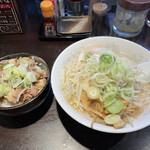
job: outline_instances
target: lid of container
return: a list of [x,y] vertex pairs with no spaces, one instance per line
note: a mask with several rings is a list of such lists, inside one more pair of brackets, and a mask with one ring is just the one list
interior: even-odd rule
[[142,11],[146,10],[150,8],[150,0],[118,0],[119,5],[123,8],[128,9],[126,10],[138,11]]
[[50,11],[54,9],[54,6],[52,2],[50,1],[42,1],[40,5],[42,11]]
[[104,15],[108,7],[107,5],[108,4],[102,3],[98,2],[100,3],[96,3],[93,5],[93,9],[94,13],[95,13],[100,16]]

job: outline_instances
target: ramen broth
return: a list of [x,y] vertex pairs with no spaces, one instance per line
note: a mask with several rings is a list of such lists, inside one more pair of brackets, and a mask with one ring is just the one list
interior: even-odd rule
[[[119,112],[115,113],[114,113],[105,107],[105,102],[103,99],[101,94],[98,98],[92,99],[88,97],[88,87],[93,86],[93,82],[88,78],[92,78],[91,77],[85,68],[86,68],[87,64],[87,60],[80,60],[84,58],[83,56],[80,56],[86,53],[84,52],[90,52],[89,54],[95,55],[99,55],[99,57],[102,57],[102,53],[106,54],[110,52],[110,56],[113,55],[116,57],[115,59],[123,58],[123,61],[127,59],[130,63],[131,68],[135,68],[133,66],[137,64],[137,62],[130,57],[125,54],[107,49],[106,49],[102,46],[94,45],[89,47],[85,47],[81,49],[80,53],[74,56],[68,63],[64,68],[63,72],[62,83],[62,89],[64,93],[64,96],[66,100],[78,113],[87,118],[91,120],[91,125],[92,127],[95,122],[107,125],[113,125],[115,129],[121,128],[127,124],[128,123],[132,125],[134,121],[133,120],[142,113],[149,102],[150,98],[150,83],[141,83],[136,81],[131,81],[134,89],[133,95],[134,93],[134,95],[132,100],[126,100],[121,97],[117,96],[116,95],[117,101],[119,101],[122,105],[123,103],[123,107]],[[111,124],[109,124],[110,120],[105,120],[109,118],[107,117],[117,117],[121,118],[121,119]],[[117,86],[117,84],[118,80],[113,80],[112,79],[111,84]],[[125,84],[128,86],[130,85],[129,81],[128,80]],[[121,86],[119,85],[119,89],[125,87],[121,87],[124,83],[120,83],[122,84]],[[107,103],[108,104],[110,108],[112,104]],[[113,103],[113,102],[108,100],[108,102]],[[111,76],[108,74],[106,74],[106,76]],[[103,90],[105,87],[100,88]],[[135,75],[137,70],[135,69]],[[82,61],[83,63],[79,62]],[[92,77],[94,76],[93,74]]]

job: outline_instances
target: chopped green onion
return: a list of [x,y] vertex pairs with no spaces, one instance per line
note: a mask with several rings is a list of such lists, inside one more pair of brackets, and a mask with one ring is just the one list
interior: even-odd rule
[[106,108],[108,112],[109,111],[111,114],[115,114],[118,113],[124,108],[124,104],[120,101],[116,100],[116,101]]
[[120,95],[123,99],[128,100],[133,100],[134,94],[133,88],[124,88],[120,89]]
[[4,82],[3,84],[5,89],[5,92],[4,94],[6,97],[11,90],[11,87],[8,83]]
[[7,68],[11,69],[9,68],[14,67],[14,64],[8,64],[4,66],[3,69],[4,70],[9,69]]
[[35,77],[35,73],[31,72],[27,72],[26,75],[25,79],[26,78],[29,82],[36,82],[37,80],[36,75]]
[[15,66],[13,69],[13,74],[16,75],[20,75],[19,71]]
[[112,77],[116,80],[117,80],[123,77],[124,73],[125,73],[125,69],[122,63],[118,63],[120,64],[117,64],[113,67],[111,71]]
[[15,88],[19,86],[22,82],[22,78],[19,76],[15,75],[14,74],[10,80],[10,82],[13,88]]
[[7,65],[9,64],[3,64],[5,65],[1,65],[0,68],[2,68]]
[[124,66],[125,69],[128,69],[130,66],[129,60],[126,58],[120,58],[121,61]]
[[91,79],[94,85],[98,87],[102,87],[106,86],[109,82],[109,78],[104,74],[98,73],[96,75],[95,74],[93,78],[92,76]]
[[87,91],[87,96],[92,99],[96,99],[99,98],[100,94],[100,89],[97,87],[91,86],[93,87],[89,87]]
[[118,90],[118,88],[114,85],[110,83],[106,86],[106,91],[105,89],[104,93],[113,92],[116,94]]
[[82,60],[79,62],[83,63],[87,63],[87,61],[86,60]]
[[104,102],[104,108],[108,107],[109,106],[117,100],[115,99],[110,99],[105,101]]
[[135,79],[135,73],[132,69],[128,69],[130,70],[127,70],[126,75],[126,79],[129,81],[134,81]]
[[87,62],[88,68],[91,75],[92,75],[98,72],[99,70],[99,58],[96,56],[94,55],[90,57]]
[[7,69],[5,70],[3,70],[3,72],[2,76],[3,80],[7,80],[11,77],[12,73],[11,75],[12,71],[13,70]]
[[25,58],[19,58],[20,62],[20,64],[22,64],[26,67],[28,67],[29,63],[27,59]]
[[30,87],[32,84],[33,83],[27,80],[29,79],[25,79],[23,83],[22,82],[22,86],[26,88],[26,87]]
[[98,72],[99,66],[96,64],[91,64],[89,67],[90,74],[93,75]]
[[89,59],[93,54],[91,52],[87,52],[86,54],[85,52],[85,59]]
[[111,114],[107,115],[104,119],[105,123],[108,124],[112,125],[116,123],[121,119],[120,115],[114,114]]
[[11,77],[14,66],[14,64],[7,64],[7,65],[3,67],[3,71],[2,78],[3,80],[7,80]]
[[111,69],[112,66],[108,64],[101,63],[99,67],[99,70],[101,73],[108,74],[110,73]]
[[115,61],[115,57],[110,54],[102,54],[100,57],[100,63],[103,62],[106,64],[111,64],[112,65]]
[[23,65],[19,65],[17,68],[17,69],[19,73],[22,77],[25,77],[27,73],[27,68]]
[[103,97],[104,102],[105,101],[114,99],[116,95],[116,93],[114,92],[108,92],[110,93],[106,93]]

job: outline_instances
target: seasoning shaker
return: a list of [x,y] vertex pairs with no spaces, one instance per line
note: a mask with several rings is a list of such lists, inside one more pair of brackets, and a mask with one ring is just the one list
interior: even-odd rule
[[93,7],[93,6],[95,3],[99,3],[101,1],[99,0],[90,0],[89,2],[89,6],[88,15],[91,16],[92,15]]
[[93,30],[92,34],[95,36],[104,35],[108,35],[109,33],[107,23],[107,11],[108,5],[106,3],[102,3],[101,2],[93,4],[92,11],[92,22]]
[[133,37],[139,35],[142,30],[143,26],[144,26],[147,14],[150,7],[150,0],[118,0],[116,14],[114,21],[113,27],[113,31],[117,34],[122,37]]

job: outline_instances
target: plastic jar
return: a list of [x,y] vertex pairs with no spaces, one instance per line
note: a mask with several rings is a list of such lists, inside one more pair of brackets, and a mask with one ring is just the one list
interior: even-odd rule
[[116,13],[116,15],[114,21],[113,28],[114,32],[120,36],[125,37],[133,37],[138,35],[142,30],[143,26],[144,26],[147,14],[150,7],[150,0],[118,0],[117,8]]

